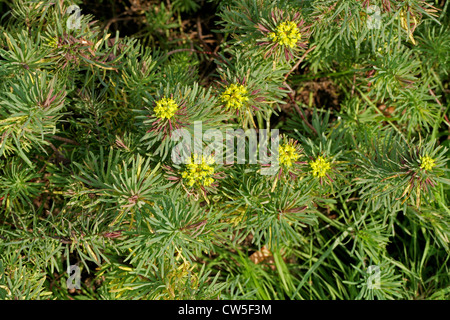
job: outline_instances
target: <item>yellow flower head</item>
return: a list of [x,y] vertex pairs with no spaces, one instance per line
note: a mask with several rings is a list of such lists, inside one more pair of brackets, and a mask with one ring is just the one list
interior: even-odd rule
[[211,166],[215,163],[214,157],[210,156],[207,157],[201,156],[201,163],[197,163],[199,159],[199,156],[195,154],[190,160],[185,171],[182,174],[182,178],[187,180],[187,184],[191,187],[196,183],[203,186],[209,186],[215,181],[212,177],[214,174],[214,167]]
[[295,162],[300,156],[296,149],[295,148],[292,144],[286,143],[287,144],[280,145],[279,148],[279,161],[280,165],[286,165],[287,167],[291,167],[293,162]]
[[322,156],[320,156],[314,161],[310,162],[310,165],[313,171],[313,176],[321,178],[326,176],[327,170],[328,172],[331,168],[331,167],[330,163],[325,160]]
[[222,102],[224,102],[226,107],[229,108],[240,109],[247,100],[249,99],[247,95],[248,91],[246,87],[240,84],[231,84],[231,85],[227,87],[225,91],[222,94],[220,98]]
[[164,98],[156,102],[156,106],[154,109],[154,111],[157,117],[162,119],[166,118],[168,119],[172,118],[175,114],[179,107],[173,99],[164,97]]
[[301,40],[301,34],[295,22],[291,21],[287,21],[278,25],[274,32],[269,33],[269,37],[275,42],[281,45],[290,46],[288,47],[294,48],[297,44],[297,42]]
[[425,169],[427,171],[431,171],[434,166],[436,165],[435,160],[430,157],[427,154],[426,156],[420,157],[421,166],[420,167],[421,169]]

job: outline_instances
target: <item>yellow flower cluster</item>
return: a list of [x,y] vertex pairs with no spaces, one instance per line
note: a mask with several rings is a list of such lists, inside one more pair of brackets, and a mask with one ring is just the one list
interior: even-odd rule
[[287,167],[291,167],[293,162],[295,162],[300,156],[294,146],[291,144],[286,143],[286,144],[279,146],[279,161],[280,165],[286,165]]
[[435,160],[430,157],[427,155],[423,157],[420,157],[420,160],[421,164],[420,168],[424,169],[427,171],[431,171],[434,166],[436,165]]
[[291,21],[286,21],[277,26],[276,31],[269,34],[269,36],[273,41],[279,43],[277,44],[288,46],[292,48],[296,47],[297,42],[301,40],[301,34],[295,22]]
[[321,178],[326,176],[327,170],[328,172],[331,168],[331,167],[330,163],[325,160],[322,156],[320,156],[314,161],[310,162],[310,165],[313,171],[313,176]]
[[201,156],[201,163],[197,163],[199,158],[199,155],[194,155],[190,161],[187,165],[187,170],[182,173],[182,178],[187,179],[188,186],[192,186],[196,183],[205,186],[210,186],[215,180],[211,177],[214,173],[214,167],[210,166],[215,163],[214,157],[210,156],[207,157]]
[[232,85],[228,86],[221,96],[221,101],[224,102],[226,107],[229,108],[239,109],[243,106],[244,102],[248,100],[249,99],[247,95],[248,91],[245,86],[244,86],[240,84],[230,84]]
[[175,101],[173,99],[164,97],[164,98],[156,102],[156,106],[154,109],[155,115],[159,118],[165,118],[169,119],[173,117],[178,109],[179,108]]

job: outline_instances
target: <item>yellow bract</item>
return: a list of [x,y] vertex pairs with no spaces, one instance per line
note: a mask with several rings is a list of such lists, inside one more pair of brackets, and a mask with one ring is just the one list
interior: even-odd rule
[[201,163],[197,163],[199,158],[199,155],[194,155],[190,161],[187,165],[187,169],[182,173],[182,178],[187,179],[188,186],[192,186],[196,183],[205,186],[210,186],[214,181],[211,175],[214,175],[214,169],[211,165],[215,163],[214,157],[210,156],[207,157],[201,156]]
[[269,34],[269,37],[275,42],[281,45],[290,46],[288,47],[294,48],[297,44],[297,42],[301,40],[301,34],[295,22],[291,21],[286,21],[277,26],[276,31]]
[[331,167],[330,163],[325,160],[322,156],[320,156],[314,161],[310,162],[310,165],[313,171],[313,176],[321,178],[326,176],[327,170],[328,172],[331,168]]
[[56,36],[55,38],[51,38],[47,39],[46,44],[50,47],[54,48],[58,48],[58,39]]
[[295,148],[292,144],[286,144],[279,146],[279,161],[280,165],[286,165],[287,167],[291,167],[293,162],[295,162],[300,156]]
[[435,160],[430,157],[426,155],[427,156],[421,157],[420,158],[421,165],[420,168],[424,169],[427,171],[431,171],[434,166],[436,165]]
[[179,107],[173,99],[164,97],[164,98],[156,102],[156,106],[154,109],[155,115],[159,118],[165,118],[169,119],[173,117],[178,109]]
[[401,10],[399,15],[400,17],[401,23],[401,27],[405,30],[406,30],[411,41],[415,46],[416,42],[414,38],[413,39],[413,34],[414,30],[418,24],[418,22],[416,18],[413,14],[410,15],[410,19],[409,20],[410,24],[413,24],[413,28],[411,31],[411,29],[408,25],[408,23],[407,14],[405,10]]
[[247,95],[248,91],[245,86],[238,84],[231,84],[231,85],[227,87],[225,91],[222,94],[221,98],[220,98],[222,102],[224,102],[226,107],[229,108],[239,109],[243,106],[244,102],[248,100],[249,99]]

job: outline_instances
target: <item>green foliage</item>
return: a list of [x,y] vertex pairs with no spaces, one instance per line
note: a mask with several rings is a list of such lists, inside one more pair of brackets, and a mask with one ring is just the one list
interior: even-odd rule
[[[95,4],[81,11],[79,29],[70,24],[76,16],[67,13],[72,1],[40,2],[18,0],[0,2],[3,17],[0,22],[0,132],[0,299],[443,299],[449,300],[450,179],[449,160],[449,3],[436,1],[352,0],[257,0],[197,1],[191,0],[127,2],[101,1],[101,9]],[[217,161],[221,152],[206,153],[230,141],[229,131],[242,138],[228,151],[234,163]],[[81,289],[69,289],[67,268],[75,265],[81,269]],[[276,158],[278,165],[270,175],[261,153],[269,140],[267,158]],[[180,130],[191,139],[193,150],[180,149]],[[200,158],[200,163],[176,162],[176,155],[189,151],[184,160]],[[205,159],[196,151],[201,146]],[[271,129],[266,138],[263,129]]]

